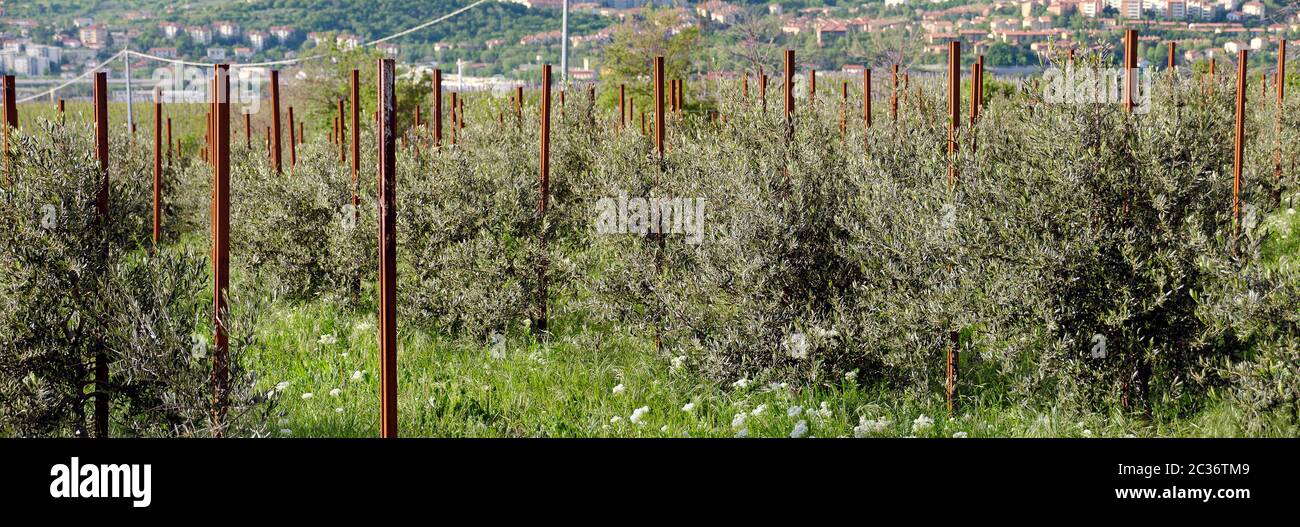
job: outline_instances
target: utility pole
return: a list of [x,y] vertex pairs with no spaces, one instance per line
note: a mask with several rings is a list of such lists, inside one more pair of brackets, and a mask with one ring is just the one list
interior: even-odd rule
[[562,9],[562,35],[561,58],[561,80],[562,86],[567,85],[568,77],[568,45],[569,41],[568,26],[569,0],[563,0]]
[[133,131],[134,127],[132,104],[131,77],[130,53],[123,53],[123,57],[125,69],[127,108],[127,128],[128,132]]

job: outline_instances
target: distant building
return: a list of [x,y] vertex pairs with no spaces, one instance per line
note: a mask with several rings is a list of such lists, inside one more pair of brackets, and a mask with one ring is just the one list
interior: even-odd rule
[[93,49],[101,49],[109,45],[109,33],[106,27],[101,25],[92,24],[83,27],[79,29],[79,38],[86,47]]
[[250,31],[247,35],[247,39],[254,49],[260,51],[268,47],[271,38],[269,34],[261,31]]
[[186,29],[187,34],[195,41],[201,44],[209,44],[212,40],[212,32],[209,28],[202,26],[188,26]]
[[182,29],[180,24],[173,22],[161,22],[158,27],[167,38],[176,38]]
[[159,57],[169,59],[176,59],[179,55],[176,47],[155,47],[149,49],[146,53]]
[[1242,12],[1246,15],[1264,18],[1266,9],[1264,4],[1256,1],[1242,3]]
[[240,27],[235,23],[227,21],[219,21],[213,24],[213,26],[219,36],[224,39],[236,39],[240,34]]
[[276,38],[281,43],[288,43],[293,37],[295,32],[294,28],[287,26],[274,26],[270,28],[270,34]]
[[227,55],[227,49],[220,47],[211,47],[206,49],[206,58],[209,60],[217,60],[217,61],[226,59]]

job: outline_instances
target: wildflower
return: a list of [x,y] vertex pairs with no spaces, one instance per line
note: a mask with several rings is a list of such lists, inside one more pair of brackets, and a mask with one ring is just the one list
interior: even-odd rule
[[622,417],[616,415],[611,418],[610,421],[611,424],[616,424],[622,421]]
[[747,387],[751,383],[747,378],[743,378],[736,381],[731,385],[737,389],[743,389]]
[[333,389],[329,392],[330,396],[334,397],[338,397],[341,393],[341,389],[336,388],[334,389]]
[[744,438],[748,437],[749,433],[748,428],[742,428],[741,430],[737,431],[734,437],[739,438]]
[[858,370],[853,370],[845,373],[844,378],[847,382],[856,382],[857,376],[858,374]]
[[645,406],[635,409],[628,420],[634,424],[640,425],[644,424],[644,420],[645,416],[650,410],[649,406]]
[[340,356],[341,357],[345,358],[349,356],[349,353],[347,352],[343,352],[339,354]]
[[749,415],[743,412],[735,414],[731,423],[731,427],[734,429],[738,429],[743,427],[748,416]]
[[625,391],[625,386],[621,383],[617,385],[612,389],[612,393],[616,395],[621,394]]
[[1295,208],[1288,208],[1286,212],[1287,215],[1294,215],[1296,211],[1295,212]]
[[282,381],[275,386],[275,391],[280,392],[286,390],[290,385],[290,381]]
[[359,371],[354,371],[352,375],[351,374],[351,379],[354,381],[361,381],[364,375],[363,371],[357,370]]
[[767,408],[767,404],[761,404],[757,407],[751,411],[751,415],[756,417],[761,415],[765,412]]
[[337,337],[332,334],[322,334],[319,338],[318,342],[322,345],[333,345],[337,343]]
[[693,411],[695,407],[695,403],[693,402],[687,402],[681,409],[682,411],[687,412],[691,412]]
[[792,431],[789,435],[790,438],[800,438],[804,437],[807,433],[809,429],[807,421],[802,420],[797,423]]
[[787,337],[783,344],[787,352],[792,358],[799,359],[807,358],[809,345],[806,336],[801,333],[796,332]]
[[1084,429],[1081,434],[1084,437],[1091,437],[1093,436],[1093,432],[1089,429]]
[[338,407],[334,409],[335,413],[339,413],[340,414],[344,412],[343,408],[339,407]]
[[358,322],[355,326],[356,331],[361,332],[366,332],[371,330],[375,326],[368,321],[361,321],[363,322]]
[[283,435],[292,435],[292,431],[288,428],[285,428],[280,430],[280,434]]
[[307,400],[312,398],[313,396],[314,395],[310,392],[304,392],[301,397],[303,400]]
[[803,407],[796,405],[789,408],[788,407],[787,414],[788,417],[794,417],[800,415],[803,411]]
[[889,420],[883,417],[875,420],[869,420],[864,416],[860,416],[858,425],[853,428],[854,438],[862,438],[872,434],[878,434],[884,432],[889,424]]
[[667,433],[668,431],[668,427],[669,426],[665,425],[660,428],[660,432],[663,433]]
[[826,419],[831,417],[833,413],[826,401],[821,401],[819,409],[810,411],[808,412],[811,416],[823,419]]
[[915,434],[921,434],[930,430],[933,426],[933,419],[923,414],[913,421],[912,430]]
[[680,356],[676,356],[671,359],[671,370],[680,370],[684,366],[686,359],[685,354]]
[[955,438],[967,438],[968,436],[967,432],[961,431],[957,431],[959,432],[954,433],[952,437]]

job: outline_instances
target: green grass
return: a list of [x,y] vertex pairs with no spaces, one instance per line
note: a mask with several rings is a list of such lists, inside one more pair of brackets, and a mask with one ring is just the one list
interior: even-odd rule
[[[509,335],[494,354],[492,345],[450,341],[424,332],[404,329],[400,336],[398,387],[399,427],[403,436],[440,437],[734,437],[742,429],[751,437],[788,437],[801,420],[807,423],[809,437],[853,437],[860,418],[888,420],[888,425],[871,437],[950,437],[961,431],[972,437],[1006,437],[1243,436],[1245,419],[1226,403],[1214,403],[1191,419],[1144,421],[1120,413],[1079,415],[1007,405],[984,405],[977,394],[967,397],[961,417],[947,419],[941,393],[926,400],[902,400],[896,391],[873,389],[844,379],[826,386],[789,386],[753,379],[746,387],[720,386],[693,373],[688,364],[674,369],[670,358],[656,358],[651,342],[601,331],[561,327],[554,342],[542,344],[524,335]],[[374,314],[342,312],[331,302],[324,300],[268,312],[259,329],[260,346],[250,357],[252,369],[259,374],[258,389],[271,392],[283,381],[288,385],[276,394],[278,416],[268,425],[271,435],[301,437],[372,437],[378,435],[379,407],[378,354]],[[1267,427],[1263,435],[1294,436],[1297,432],[1281,425]],[[913,430],[913,423],[921,414],[934,419],[932,428]],[[635,409],[649,407],[639,425],[630,421]],[[734,418],[745,413],[744,424],[733,427]],[[804,410],[791,416],[796,405]]]

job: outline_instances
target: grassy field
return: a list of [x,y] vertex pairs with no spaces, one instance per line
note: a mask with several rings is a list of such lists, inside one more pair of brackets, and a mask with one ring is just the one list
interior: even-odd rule
[[[720,387],[667,357],[655,357],[652,342],[604,331],[575,329],[560,323],[556,341],[542,344],[526,335],[507,335],[496,344],[475,345],[453,342],[419,331],[400,331],[398,395],[401,434],[406,436],[461,437],[1196,437],[1267,436],[1295,437],[1300,431],[1266,422],[1264,431],[1241,429],[1244,420],[1227,403],[1215,403],[1191,419],[1157,415],[1150,421],[1116,414],[1072,414],[1029,408],[1009,400],[988,400],[978,395],[964,397],[962,415],[949,419],[940,393],[924,401],[900,400],[894,391],[861,386],[852,378],[827,380],[817,385],[796,386],[753,379],[739,385]],[[294,307],[283,306],[268,314],[257,332],[262,345],[250,360],[262,390],[275,393],[277,417],[268,433],[279,437],[372,437],[378,435],[379,398],[378,361],[374,312],[343,312],[324,300]]]

